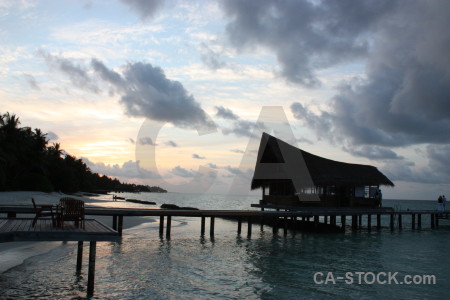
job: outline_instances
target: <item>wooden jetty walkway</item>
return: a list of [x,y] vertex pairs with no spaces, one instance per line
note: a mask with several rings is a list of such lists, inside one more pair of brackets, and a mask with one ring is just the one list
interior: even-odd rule
[[78,275],[81,271],[82,266],[83,244],[84,241],[90,241],[89,252],[88,283],[87,288],[88,297],[92,296],[94,291],[95,271],[96,242],[101,241],[119,241],[120,237],[119,233],[98,221],[93,219],[86,219],[84,228],[76,228],[72,222],[65,224],[64,228],[54,227],[51,219],[40,218],[34,227],[32,226],[33,218],[0,218],[0,242],[31,241],[78,241],[77,261],[76,270]]
[[[201,217],[201,224],[200,233],[204,236],[206,227],[206,218],[210,218],[210,235],[214,235],[215,225],[215,218],[235,219],[238,223],[237,230],[239,235],[242,230],[242,223],[246,221],[248,228],[248,237],[252,231],[252,224],[258,222],[262,224],[269,219],[274,231],[281,227],[287,232],[288,226],[296,221],[311,222],[315,228],[322,224],[334,226],[340,225],[341,229],[345,230],[348,220],[352,229],[366,228],[370,231],[372,227],[381,228],[382,224],[382,218],[389,218],[389,228],[394,231],[396,224],[399,229],[403,229],[403,218],[408,215],[411,219],[411,229],[422,228],[422,215],[430,215],[430,228],[438,227],[440,219],[449,219],[449,213],[439,213],[433,210],[411,210],[395,211],[391,208],[384,207],[380,208],[337,208],[315,207],[284,211],[280,210],[207,210],[151,209],[85,207],[85,215],[111,216],[113,220],[113,229],[118,231],[119,235],[122,235],[124,217],[143,216],[154,216],[160,219],[159,230],[160,236],[164,236],[164,228],[166,228],[166,237],[170,239],[172,217]],[[4,213],[13,218],[18,214],[34,214],[32,206],[0,206],[0,213]],[[367,223],[363,224],[363,216]]]

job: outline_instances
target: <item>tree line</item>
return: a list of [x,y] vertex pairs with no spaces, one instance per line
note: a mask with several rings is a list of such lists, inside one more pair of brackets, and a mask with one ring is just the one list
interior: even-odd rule
[[45,134],[39,129],[32,129],[28,127],[20,127],[19,117],[8,112],[0,115],[0,191],[23,190],[34,190],[47,192],[58,191],[69,193],[80,191],[93,192],[107,192],[111,191],[126,192],[166,192],[166,190],[156,186],[139,185],[120,182],[118,179],[92,172],[82,160],[65,152],[57,142],[49,145]]

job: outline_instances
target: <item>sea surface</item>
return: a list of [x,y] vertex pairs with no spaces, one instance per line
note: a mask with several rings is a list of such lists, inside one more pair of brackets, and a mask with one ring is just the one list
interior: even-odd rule
[[[383,228],[368,230],[364,228],[354,231],[349,228],[343,233],[317,233],[289,231],[285,237],[282,230],[274,234],[271,227],[254,225],[251,238],[247,238],[245,222],[241,236],[237,235],[237,222],[216,218],[214,239],[207,234],[200,237],[200,219],[187,217],[173,218],[172,237],[168,239],[159,237],[159,224],[155,218],[124,219],[125,226],[132,227],[125,230],[121,243],[98,242],[94,299],[447,299],[450,294],[450,221],[441,221],[438,229],[430,229],[430,215],[423,215],[421,229],[412,229],[410,216],[403,217],[403,229],[391,231],[388,226],[388,218],[383,219]],[[86,297],[88,244],[85,243],[83,270],[80,276],[76,276],[76,243],[13,243],[15,251],[7,251],[13,261],[27,253],[27,258],[23,262],[0,273],[0,299],[81,299]],[[155,208],[164,203],[168,203],[205,209],[250,209],[250,203],[257,203],[259,196],[200,195],[175,193],[142,193],[138,194],[118,194],[123,197],[158,202]],[[384,200],[382,205],[402,209],[436,209],[436,202],[430,201]],[[120,201],[112,202],[111,194],[92,198],[90,205],[110,207],[151,207],[144,205]],[[101,218],[106,223],[110,223],[110,218]]]

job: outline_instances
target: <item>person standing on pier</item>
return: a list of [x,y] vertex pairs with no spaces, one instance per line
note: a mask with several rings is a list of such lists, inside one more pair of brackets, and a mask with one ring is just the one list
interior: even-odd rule
[[442,195],[443,210],[444,212],[445,210],[446,203],[446,199],[445,195]]

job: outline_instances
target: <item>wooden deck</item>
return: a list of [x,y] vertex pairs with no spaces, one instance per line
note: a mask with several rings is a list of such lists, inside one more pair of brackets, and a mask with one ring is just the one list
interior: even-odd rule
[[[368,230],[372,229],[372,216],[376,224],[376,228],[381,228],[381,218],[389,218],[389,227],[393,230],[396,224],[400,230],[403,226],[403,217],[408,215],[411,219],[411,226],[413,229],[418,228],[422,228],[422,215],[430,215],[430,228],[436,228],[439,224],[439,220],[448,218],[448,214],[441,214],[434,210],[406,210],[396,211],[390,207],[372,208],[344,208],[322,207],[297,207],[294,209],[289,209],[285,207],[265,207],[273,210],[264,210],[260,205],[251,205],[262,209],[260,210],[194,210],[172,209],[151,209],[117,208],[86,207],[85,212],[86,215],[94,215],[111,216],[113,219],[113,229],[118,231],[120,236],[122,233],[124,217],[143,216],[152,216],[160,218],[160,235],[163,236],[165,223],[167,228],[166,236],[170,237],[171,221],[172,217],[197,217],[201,218],[201,234],[205,234],[205,218],[211,218],[210,232],[212,236],[214,233],[214,219],[217,217],[221,218],[234,219],[238,220],[238,233],[241,232],[241,223],[246,220],[248,223],[248,234],[251,235],[251,224],[260,220],[273,220],[274,228],[279,226],[284,223],[285,231],[289,219],[296,222],[300,217],[302,221],[310,222],[310,217],[316,229],[321,222],[335,226],[339,222],[342,230],[346,230],[347,218],[351,218],[351,229],[363,228],[362,217],[366,216]],[[20,214],[34,214],[34,209],[30,206],[0,206],[0,213],[6,213],[8,217],[13,218]],[[340,217],[340,222],[336,220]]]
[[118,241],[120,237],[118,232],[96,220],[90,219],[85,220],[85,228],[76,228],[72,222],[66,222],[64,228],[53,227],[52,220],[43,218],[39,219],[34,227],[32,227],[33,218],[0,218],[0,242],[27,241]]

